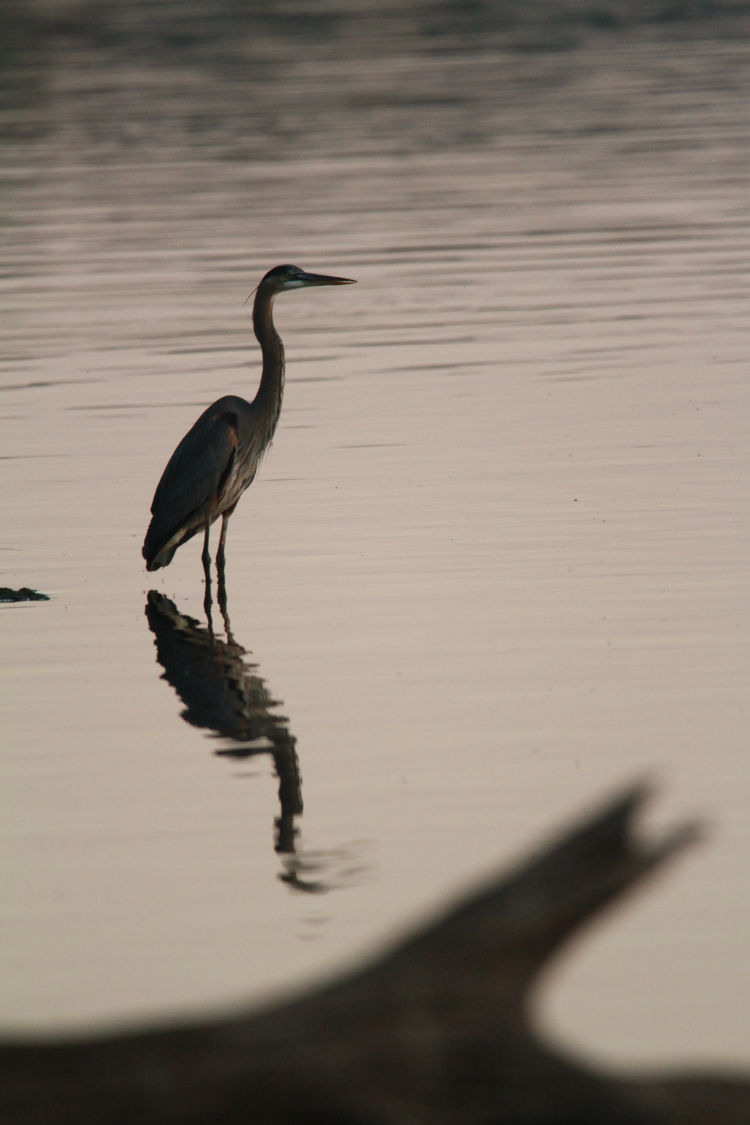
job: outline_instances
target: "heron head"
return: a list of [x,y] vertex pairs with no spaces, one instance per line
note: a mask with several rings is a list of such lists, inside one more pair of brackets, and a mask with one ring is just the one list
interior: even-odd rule
[[260,284],[271,288],[275,293],[307,287],[315,286],[353,284],[354,280],[333,276],[310,273],[296,266],[287,264],[275,267],[265,275]]

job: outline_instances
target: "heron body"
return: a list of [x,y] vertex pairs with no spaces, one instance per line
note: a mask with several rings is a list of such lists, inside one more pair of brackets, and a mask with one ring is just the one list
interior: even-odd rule
[[209,530],[212,523],[222,516],[222,527],[216,562],[221,579],[224,567],[224,552],[228,520],[244,490],[252,483],[263,455],[271,442],[281,409],[285,372],[283,344],[273,322],[273,301],[280,292],[311,286],[351,284],[349,279],[307,273],[294,265],[277,266],[266,274],[257,287],[253,309],[254,331],[261,347],[263,364],[260,382],[255,398],[249,402],[238,396],[230,395],[220,398],[205,410],[176,448],[159,481],[151,507],[152,518],[145,539],[142,552],[149,572],[168,565],[179,547],[199,531],[204,531],[203,565],[209,585]]

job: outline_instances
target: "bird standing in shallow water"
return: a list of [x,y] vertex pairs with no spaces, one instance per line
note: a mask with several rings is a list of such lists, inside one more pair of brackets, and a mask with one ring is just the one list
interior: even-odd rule
[[274,267],[263,277],[256,291],[253,312],[254,331],[262,349],[263,367],[258,391],[251,403],[235,395],[225,396],[213,403],[199,418],[174,451],[159,481],[151,507],[152,518],[145,539],[142,552],[149,572],[167,566],[178,548],[199,531],[205,531],[202,558],[206,580],[206,603],[210,606],[210,571],[209,532],[211,524],[221,515],[222,525],[216,560],[220,597],[224,587],[225,547],[228,521],[241,495],[254,479],[259,463],[273,436],[281,408],[284,382],[284,353],[282,341],[274,326],[272,312],[274,297],[285,291],[314,286],[352,284],[351,279],[309,273],[291,264]]

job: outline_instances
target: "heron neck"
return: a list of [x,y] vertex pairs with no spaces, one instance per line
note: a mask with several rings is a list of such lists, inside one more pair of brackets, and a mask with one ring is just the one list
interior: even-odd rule
[[272,415],[274,424],[280,410],[284,384],[284,351],[282,341],[274,326],[272,313],[273,295],[265,294],[261,288],[256,297],[253,310],[253,322],[255,334],[261,347],[263,363],[261,378],[255,401]]

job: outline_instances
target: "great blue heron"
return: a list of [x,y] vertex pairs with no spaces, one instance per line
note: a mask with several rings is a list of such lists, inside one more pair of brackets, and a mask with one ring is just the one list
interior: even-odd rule
[[222,525],[216,562],[221,585],[223,581],[227,525],[241,495],[254,479],[259,463],[273,436],[281,408],[284,380],[284,353],[282,341],[274,326],[272,314],[273,302],[278,293],[310,286],[352,284],[351,279],[309,273],[293,265],[280,265],[271,270],[263,277],[256,291],[253,309],[254,332],[261,346],[263,363],[259,388],[251,403],[235,395],[224,396],[208,407],[178,445],[162,474],[151,505],[152,517],[142,550],[149,572],[168,565],[177,549],[199,531],[205,531],[202,558],[206,579],[206,597],[210,602],[210,571],[209,532],[211,524],[221,515]]

